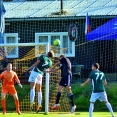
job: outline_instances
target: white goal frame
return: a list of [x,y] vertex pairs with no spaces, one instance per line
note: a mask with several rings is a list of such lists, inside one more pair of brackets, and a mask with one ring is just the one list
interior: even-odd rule
[[[46,54],[50,49],[50,44],[48,43],[9,43],[7,44],[0,44],[0,47],[8,47],[12,46],[10,47],[19,46],[19,47],[22,46],[35,46],[36,47],[40,45],[46,45]],[[49,110],[49,73],[46,73],[46,78],[45,91],[45,114],[48,114]]]

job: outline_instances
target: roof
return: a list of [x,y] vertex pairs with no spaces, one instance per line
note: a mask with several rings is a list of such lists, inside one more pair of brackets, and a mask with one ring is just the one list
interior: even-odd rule
[[66,10],[66,13],[61,15],[60,12],[61,7],[60,5],[60,1],[54,0],[56,1],[36,1],[18,2],[4,2],[5,10],[6,8],[5,18],[32,18],[49,17],[57,17],[74,16],[86,16],[87,11],[90,16],[103,15],[117,15],[117,0],[73,0],[65,1],[63,0],[63,7],[65,12]]

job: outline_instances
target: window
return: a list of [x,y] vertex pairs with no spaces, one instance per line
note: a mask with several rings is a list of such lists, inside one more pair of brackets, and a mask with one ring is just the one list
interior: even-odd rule
[[[49,42],[51,46],[51,48],[53,51],[54,49],[55,55],[57,58],[60,54],[64,54],[68,57],[74,57],[75,55],[75,42],[71,42],[69,39],[68,34],[68,32],[57,32],[53,33],[36,33],[35,36],[35,43],[42,43]],[[58,47],[53,46],[53,41],[56,39],[60,39],[60,44],[61,42],[60,46],[56,46]]]
[[[11,47],[6,47],[4,48],[6,56],[6,58],[18,58],[19,53],[18,52],[18,46],[9,46]],[[4,36],[4,44],[10,44],[11,43],[15,45],[17,42],[18,44],[18,33],[5,33]]]

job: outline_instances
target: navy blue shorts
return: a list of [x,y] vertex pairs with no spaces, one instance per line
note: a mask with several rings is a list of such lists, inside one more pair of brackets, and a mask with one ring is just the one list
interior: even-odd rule
[[69,74],[67,75],[62,77],[59,84],[61,86],[67,87],[65,86],[71,86],[71,82],[72,78],[71,74]]

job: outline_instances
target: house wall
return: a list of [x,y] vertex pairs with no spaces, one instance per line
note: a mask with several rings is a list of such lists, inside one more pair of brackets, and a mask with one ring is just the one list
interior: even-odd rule
[[[35,33],[44,32],[64,32],[68,31],[68,27],[70,23],[74,23],[77,25],[78,29],[78,38],[75,43],[75,57],[70,57],[70,59],[72,63],[72,65],[83,65],[85,66],[85,70],[84,71],[86,75],[86,77],[91,69],[91,66],[93,62],[97,62],[101,64],[101,70],[102,70],[107,73],[111,73],[116,72],[116,63],[117,65],[116,58],[116,54],[115,56],[116,50],[116,41],[97,41],[87,42],[84,32],[85,30],[85,19],[82,19],[78,17],[78,19],[72,20],[68,19],[64,20],[56,20],[32,21],[14,21],[6,22],[6,28],[5,32],[8,33],[18,33],[19,37],[20,38],[19,43],[27,43],[34,42],[35,40]],[[110,20],[111,19],[98,19],[92,18],[90,22],[91,22],[91,30],[92,30]]]

